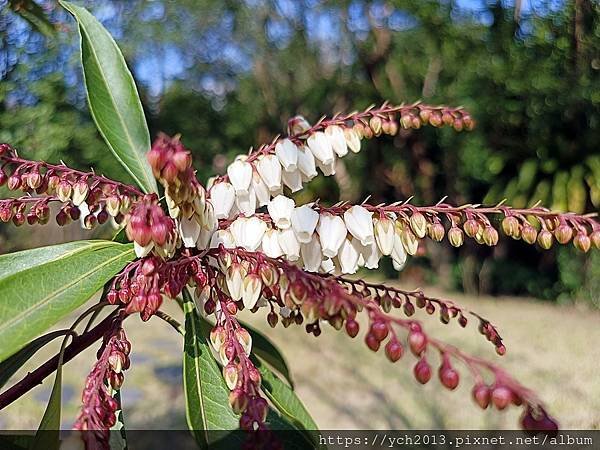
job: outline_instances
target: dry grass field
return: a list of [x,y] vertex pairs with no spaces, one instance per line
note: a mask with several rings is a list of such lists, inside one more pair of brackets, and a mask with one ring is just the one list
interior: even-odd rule
[[[464,369],[460,387],[455,392],[447,392],[434,378],[425,388],[418,385],[411,375],[414,358],[409,354],[395,364],[388,363],[383,354],[373,354],[358,337],[354,340],[328,327],[318,339],[306,334],[301,327],[269,329],[262,317],[244,317],[267,333],[286,355],[300,396],[322,429],[456,429],[515,428],[520,410],[500,412],[479,410],[470,399],[470,381]],[[504,336],[508,352],[504,357],[497,357],[492,346],[479,335],[473,321],[465,330],[456,324],[442,325],[437,319],[418,312],[430,332],[475,354],[496,360],[526,384],[536,390],[564,429],[600,429],[600,312],[579,310],[526,299],[469,297],[453,293],[450,297],[493,321]],[[128,320],[127,331],[133,345],[131,369],[126,373],[126,381],[122,391],[126,421],[129,428],[146,429],[185,428],[181,370],[181,339],[169,326],[155,317],[145,324],[134,318]],[[38,425],[53,379],[49,378],[18,402],[0,412],[0,429],[33,429]],[[90,349],[65,367],[63,394],[64,403],[63,426],[69,428],[75,418],[84,377],[93,362],[95,349]],[[178,316],[176,305],[167,305],[168,311]],[[52,349],[39,356],[39,362],[49,357]],[[18,375],[22,376],[30,367],[25,367]]]

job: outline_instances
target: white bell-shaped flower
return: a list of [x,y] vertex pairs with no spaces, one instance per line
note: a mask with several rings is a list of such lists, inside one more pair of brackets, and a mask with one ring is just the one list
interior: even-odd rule
[[252,309],[257,303],[260,297],[261,292],[262,288],[262,284],[260,276],[256,274],[250,274],[245,277],[243,284],[242,293],[242,298],[245,309]]
[[232,234],[229,230],[225,229],[218,230],[212,235],[210,243],[210,248],[218,248],[222,244],[226,248],[232,248],[236,247],[235,240]]
[[275,226],[280,229],[288,229],[291,225],[291,217],[295,204],[294,200],[283,195],[279,195],[270,201],[267,207],[268,212]]
[[328,213],[320,214],[319,222],[317,228],[323,253],[323,255],[329,258],[332,258],[338,254],[338,251],[345,239],[347,234],[347,230],[343,220],[339,217]]
[[196,247],[196,243],[198,239],[201,229],[199,224],[194,217],[188,219],[184,217],[181,217],[177,224],[179,234],[185,247],[190,248]]
[[267,224],[263,221],[256,217],[247,218],[243,217],[239,217],[231,224],[230,229],[232,235],[233,235],[236,245],[244,248],[249,251],[256,251],[262,242],[263,236],[267,228]]
[[335,270],[335,265],[332,259],[331,258],[327,258],[322,261],[321,266],[321,271],[324,273],[333,273]]
[[369,245],[374,242],[374,230],[372,217],[372,213],[362,206],[356,205],[348,209],[344,214],[344,221],[347,228],[350,233],[361,242],[362,245]]
[[310,150],[307,146],[302,146],[298,151],[298,167],[305,181],[309,181],[318,175],[314,156]]
[[283,230],[279,231],[278,236],[278,241],[281,248],[286,257],[290,261],[295,261],[299,259],[300,255],[300,245],[292,228],[288,228]]
[[281,187],[281,164],[277,156],[268,154],[263,156],[258,160],[257,167],[258,172],[270,191],[276,190]]
[[232,299],[235,301],[242,299],[243,291],[243,283],[246,273],[246,272],[242,265],[234,262],[231,265],[227,271],[226,276],[226,282],[227,288]]
[[301,244],[301,254],[304,265],[304,269],[311,272],[318,272],[321,266],[322,258],[322,251],[318,236],[314,234],[309,242]]
[[257,198],[254,189],[251,185],[247,193],[237,193],[235,205],[239,211],[241,213],[247,217],[251,216],[256,212],[257,204]]
[[306,142],[310,150],[313,154],[315,158],[323,164],[328,165],[332,163],[335,157],[334,153],[333,148],[330,141],[327,137],[323,132],[316,132],[307,138]]
[[238,159],[228,166],[227,172],[229,179],[235,190],[236,194],[247,194],[250,187],[252,176],[252,167],[250,163]]
[[341,272],[347,274],[354,274],[358,270],[358,266],[359,254],[357,247],[353,244],[351,239],[344,239],[342,244],[337,255],[340,266]]
[[278,142],[275,147],[275,154],[283,167],[284,171],[289,171],[287,172],[295,171],[297,167],[298,153],[298,148],[291,140],[287,139],[283,139]]
[[380,218],[375,220],[374,230],[377,244],[382,254],[387,256],[391,254],[394,244],[395,228],[394,221],[386,216]]
[[343,157],[348,153],[348,149],[343,129],[340,126],[334,125],[326,128],[325,131],[326,136],[328,137],[331,143],[332,147],[334,151],[339,157]]
[[[394,263],[397,267],[403,268],[405,264],[407,259],[407,255],[406,251],[402,242],[402,237],[401,239],[400,231],[396,229],[394,237],[394,242],[393,249],[391,253],[391,257]],[[399,268],[395,270],[400,270]]]
[[302,189],[302,176],[300,170],[296,170],[291,172],[283,171],[282,174],[282,180],[285,185],[289,187],[292,193],[296,192]]
[[265,255],[272,258],[277,258],[283,255],[283,252],[279,243],[278,234],[277,230],[273,229],[268,229],[265,233],[262,240],[262,250]]
[[364,246],[356,239],[353,242],[359,252],[359,266],[363,266],[369,269],[377,269],[379,265],[379,261],[382,255],[376,242],[374,240],[371,244]]
[[257,200],[257,204],[259,207],[267,205],[271,197],[270,192],[267,186],[261,177],[258,172],[254,171],[252,181],[252,188],[254,191]]
[[360,138],[358,134],[354,129],[350,128],[345,128],[344,133],[345,139],[348,147],[352,152],[357,153],[360,151],[361,145]]
[[319,215],[310,205],[304,205],[294,209],[291,216],[291,225],[300,243],[309,243],[311,240],[316,228],[319,219]]
[[327,164],[322,163],[322,162],[317,160],[316,162],[317,166],[322,172],[325,176],[330,176],[335,175],[336,171],[336,161],[334,157],[334,160]]

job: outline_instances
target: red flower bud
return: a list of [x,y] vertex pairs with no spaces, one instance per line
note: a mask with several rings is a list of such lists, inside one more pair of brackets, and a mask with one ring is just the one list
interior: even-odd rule
[[378,341],[382,341],[387,337],[389,332],[388,327],[386,323],[382,321],[376,321],[371,325],[371,329],[370,332]]
[[489,387],[485,385],[480,383],[480,384],[475,385],[472,391],[472,395],[474,400],[482,409],[486,409],[490,402],[490,391]]
[[502,410],[504,409],[512,402],[513,398],[512,392],[509,388],[502,386],[497,386],[492,390],[491,397],[492,402],[497,409]]
[[408,340],[411,350],[415,356],[420,356],[425,349],[427,344],[427,338],[422,332],[418,331],[411,331],[408,336]]
[[366,335],[365,340],[366,344],[371,350],[375,352],[379,349],[380,345],[380,341],[370,332]]
[[432,372],[430,366],[425,358],[421,358],[414,367],[413,371],[415,377],[418,382],[422,384],[426,384],[431,378]]
[[351,318],[349,318],[346,322],[345,327],[346,331],[349,336],[353,338],[356,337],[359,331],[359,325],[357,321]]
[[385,347],[385,351],[387,358],[392,362],[396,362],[403,356],[404,350],[401,344],[394,340],[390,340]]
[[453,390],[458,386],[459,382],[459,375],[457,371],[453,369],[449,361],[444,356],[444,361],[440,367],[438,372],[439,378],[442,384],[448,389]]

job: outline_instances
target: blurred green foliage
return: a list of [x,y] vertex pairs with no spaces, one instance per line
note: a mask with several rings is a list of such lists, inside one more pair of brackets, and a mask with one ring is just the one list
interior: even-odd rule
[[[384,100],[465,105],[477,120],[476,131],[458,134],[448,130],[423,129],[368,143],[364,152],[347,159],[335,179],[316,179],[298,201],[314,196],[333,203],[340,198],[356,200],[372,194],[374,201],[393,201],[414,195],[417,203],[435,202],[447,194],[451,202],[498,202],[504,198],[517,207],[540,201],[559,210],[597,211],[600,205],[600,54],[600,5],[592,0],[509,2],[492,1],[372,0],[259,0],[231,1],[203,0],[141,1],[86,2],[120,43],[141,87],[152,132],[182,133],[183,142],[193,151],[200,178],[204,180],[215,172],[222,173],[233,156],[284,131],[287,118],[299,113],[314,121],[322,114],[365,107]],[[5,9],[0,13],[2,93],[0,111],[0,139],[21,147],[28,156],[96,167],[118,179],[124,175],[109,157],[86,115],[72,36],[62,32],[52,39],[40,38],[21,18]],[[419,276],[462,289],[508,294],[526,294],[553,299],[579,298],[598,302],[598,256],[584,257],[567,248],[542,254],[521,243],[504,240],[496,250],[467,245],[459,251],[436,248],[420,267],[429,274]],[[57,28],[74,27],[51,0],[42,4]]]

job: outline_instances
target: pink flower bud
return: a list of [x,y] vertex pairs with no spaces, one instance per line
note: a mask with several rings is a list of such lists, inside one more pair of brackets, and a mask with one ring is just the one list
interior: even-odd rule
[[427,344],[427,338],[422,332],[418,331],[411,331],[408,336],[408,340],[411,350],[415,356],[420,356],[425,349]]
[[14,174],[9,177],[7,182],[7,186],[9,190],[16,190],[20,188],[22,183],[21,177],[16,174]]
[[476,384],[472,391],[473,398],[478,405],[483,409],[487,408],[490,402],[490,389],[486,385],[482,384]]
[[413,372],[415,377],[418,382],[422,384],[426,384],[431,378],[432,372],[430,366],[425,358],[421,358],[414,367]]

